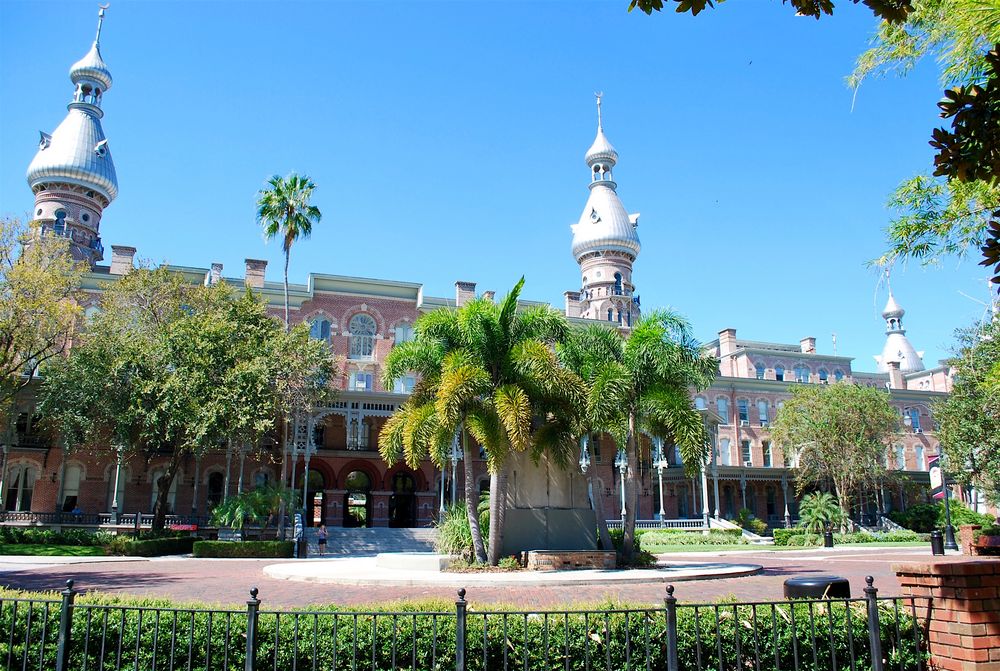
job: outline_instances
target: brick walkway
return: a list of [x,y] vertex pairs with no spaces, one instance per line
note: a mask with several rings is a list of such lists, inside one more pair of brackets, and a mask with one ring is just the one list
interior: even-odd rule
[[[250,586],[258,586],[264,606],[353,605],[409,599],[436,598],[454,600],[456,590],[462,586],[462,576],[458,573],[451,587],[386,587],[321,585],[273,579],[263,576],[263,566],[282,562],[274,560],[207,560],[167,558],[145,561],[81,564],[36,567],[4,565],[0,571],[0,586],[33,590],[54,590],[62,588],[67,578],[74,578],[79,589],[122,594],[168,597],[177,601],[235,604],[245,601]],[[835,551],[769,552],[720,556],[701,556],[688,553],[664,556],[665,561],[755,563],[766,567],[762,574],[749,577],[678,583],[675,594],[681,601],[702,602],[732,596],[742,600],[780,600],[785,577],[825,572],[849,578],[853,596],[861,596],[865,575],[873,575],[881,595],[899,595],[899,585],[890,565],[894,563],[932,558],[928,549],[847,548]],[[512,603],[528,607],[548,607],[616,600],[644,604],[659,604],[664,596],[663,584],[634,584],[555,587],[497,588],[476,587],[467,594],[471,604]],[[948,556],[947,561],[963,561],[963,556]]]

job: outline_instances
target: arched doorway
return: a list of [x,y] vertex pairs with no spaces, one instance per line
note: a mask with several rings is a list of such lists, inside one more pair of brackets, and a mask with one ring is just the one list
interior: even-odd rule
[[310,468],[306,478],[303,473],[297,476],[296,496],[295,507],[304,506],[304,519],[306,526],[317,526],[325,524],[326,495],[324,490],[326,489],[325,478],[320,471]]
[[345,482],[346,493],[344,503],[344,514],[343,527],[372,527],[372,510],[371,479],[364,471],[354,470],[347,475]]
[[392,479],[392,493],[389,500],[389,527],[406,528],[416,526],[416,498],[415,493],[416,483],[413,473],[405,470],[396,473]]

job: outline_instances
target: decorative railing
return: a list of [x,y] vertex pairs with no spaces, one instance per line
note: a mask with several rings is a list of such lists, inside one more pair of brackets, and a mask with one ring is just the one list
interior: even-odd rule
[[[656,529],[660,528],[675,529],[694,529],[699,530],[703,529],[703,522],[701,518],[695,519],[636,520],[636,529]],[[609,529],[622,529],[622,520],[620,519],[607,520],[606,522]]]
[[670,584],[660,607],[641,608],[608,607],[600,610],[518,610],[470,608],[463,588],[453,606],[436,612],[396,609],[357,611],[266,611],[254,587],[245,608],[163,608],[102,601],[98,596],[79,601],[71,580],[58,600],[0,598],[0,664],[23,671],[120,670],[133,669],[227,671],[334,669],[369,670],[425,669],[551,671],[685,669],[695,670],[810,671],[825,669],[924,671],[926,657],[922,618],[929,611],[927,599],[912,597],[879,598],[870,576],[862,598],[703,604],[679,603]]

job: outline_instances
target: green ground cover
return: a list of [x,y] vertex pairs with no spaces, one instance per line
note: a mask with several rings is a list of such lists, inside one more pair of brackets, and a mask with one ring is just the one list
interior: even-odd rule
[[37,556],[104,556],[106,553],[104,548],[99,546],[58,545],[39,544],[0,544],[0,555]]

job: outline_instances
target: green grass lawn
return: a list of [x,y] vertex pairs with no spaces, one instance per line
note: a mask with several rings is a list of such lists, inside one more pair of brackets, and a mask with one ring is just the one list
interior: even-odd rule
[[105,556],[105,549],[100,546],[78,546],[34,544],[0,544],[0,555],[59,556]]

